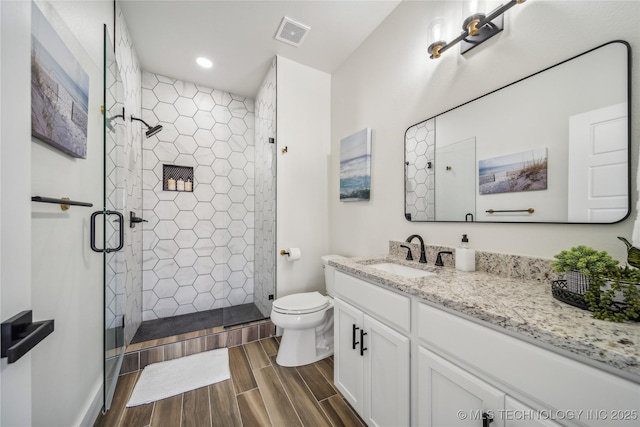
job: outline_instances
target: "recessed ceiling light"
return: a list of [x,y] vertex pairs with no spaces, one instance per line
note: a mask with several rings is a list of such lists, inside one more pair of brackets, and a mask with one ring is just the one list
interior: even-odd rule
[[197,64],[204,68],[211,68],[213,64],[212,61],[204,57],[198,57],[196,60]]

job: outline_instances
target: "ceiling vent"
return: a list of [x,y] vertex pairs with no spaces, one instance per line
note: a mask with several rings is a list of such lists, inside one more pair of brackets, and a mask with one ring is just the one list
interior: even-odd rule
[[285,16],[280,25],[275,36],[275,39],[294,46],[299,47],[310,30],[310,27],[300,23],[296,22]]

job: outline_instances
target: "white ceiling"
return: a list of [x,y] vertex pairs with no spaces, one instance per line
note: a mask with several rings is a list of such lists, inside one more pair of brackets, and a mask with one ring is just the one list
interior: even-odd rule
[[[209,1],[119,0],[130,33],[143,70],[248,97],[255,96],[273,58],[277,54],[297,62],[328,73],[334,72],[397,6],[401,0],[322,0],[318,1],[298,0],[281,1],[263,0]],[[284,15],[312,28],[299,48],[275,40],[274,36]],[[214,62],[213,68],[207,70],[198,66],[195,62],[197,56],[206,56]]]

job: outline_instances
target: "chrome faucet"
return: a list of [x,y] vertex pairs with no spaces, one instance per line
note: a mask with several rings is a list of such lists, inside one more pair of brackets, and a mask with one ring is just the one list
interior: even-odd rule
[[424,242],[421,236],[416,234],[409,236],[406,240],[406,242],[411,242],[414,238],[418,238],[418,239],[420,243],[420,252],[421,250],[419,262],[422,263],[427,263]]

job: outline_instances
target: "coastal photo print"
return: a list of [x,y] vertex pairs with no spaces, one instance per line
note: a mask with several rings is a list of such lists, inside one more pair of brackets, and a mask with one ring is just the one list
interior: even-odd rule
[[32,9],[31,52],[31,103],[32,135],[71,156],[85,159],[87,152],[87,136],[89,77],[39,8],[33,2]]
[[341,140],[340,149],[340,201],[365,201],[370,199],[371,173],[370,174],[371,156],[371,128],[365,128]]
[[480,195],[510,192],[535,191],[547,189],[547,148],[540,148],[482,160],[478,163],[479,185],[479,191]]

